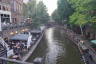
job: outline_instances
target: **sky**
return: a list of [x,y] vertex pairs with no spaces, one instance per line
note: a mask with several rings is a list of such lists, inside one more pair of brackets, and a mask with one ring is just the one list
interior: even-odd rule
[[[51,15],[53,11],[57,8],[57,0],[42,0],[46,6],[47,6],[49,15]],[[24,0],[25,3],[29,1],[28,0]],[[37,0],[39,1],[41,0]]]

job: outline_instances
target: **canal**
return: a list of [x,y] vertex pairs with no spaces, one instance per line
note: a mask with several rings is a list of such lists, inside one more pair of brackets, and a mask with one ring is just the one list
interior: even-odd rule
[[45,64],[84,64],[80,59],[80,54],[78,49],[73,43],[73,42],[66,38],[65,38],[63,30],[62,30],[59,28],[50,28],[46,30],[44,36],[41,41],[40,43],[32,55],[28,60],[28,62],[32,62],[34,58],[35,59],[37,57],[45,57]]

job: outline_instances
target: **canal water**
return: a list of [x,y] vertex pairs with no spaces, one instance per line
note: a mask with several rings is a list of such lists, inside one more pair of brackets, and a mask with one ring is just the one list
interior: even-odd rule
[[45,57],[45,64],[84,64],[80,59],[80,54],[77,47],[73,44],[73,42],[66,38],[65,38],[63,30],[59,28],[50,28],[46,30],[44,36],[41,41],[40,43],[32,55],[28,60],[28,62],[33,62],[33,60],[37,57]]

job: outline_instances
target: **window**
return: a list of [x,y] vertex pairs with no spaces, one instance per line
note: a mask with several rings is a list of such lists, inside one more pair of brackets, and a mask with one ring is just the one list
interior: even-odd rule
[[6,7],[7,12],[8,11],[8,7]]
[[1,4],[0,6],[0,11],[1,9]]
[[1,0],[0,0],[1,3],[3,1]]
[[14,11],[16,11],[16,1],[14,1]]
[[4,5],[2,8],[4,10],[6,10]]

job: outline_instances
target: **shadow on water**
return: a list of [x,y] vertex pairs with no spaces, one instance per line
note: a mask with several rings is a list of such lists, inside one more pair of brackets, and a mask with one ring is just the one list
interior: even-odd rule
[[57,28],[50,28],[48,29],[47,29],[44,36],[41,41],[39,45],[36,49],[33,54],[29,59],[29,60],[27,61],[32,62],[33,59],[37,57],[41,57],[45,56],[45,64],[83,64],[80,60],[80,56],[79,52],[77,48],[72,42],[73,41],[71,41],[66,38],[65,37],[63,32],[64,31]]

